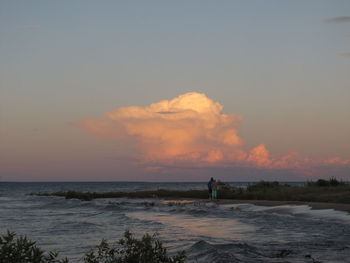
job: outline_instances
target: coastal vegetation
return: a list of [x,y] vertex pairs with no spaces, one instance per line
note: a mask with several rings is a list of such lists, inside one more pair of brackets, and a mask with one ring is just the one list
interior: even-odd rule
[[[219,183],[218,199],[251,200],[293,201],[314,202],[320,202],[337,203],[350,204],[350,185],[335,178],[331,178],[328,180],[320,179],[314,182],[310,181],[304,185],[298,186],[293,186],[286,184],[282,184],[278,182],[272,182],[262,181],[249,185],[245,188],[233,187],[227,184]],[[179,198],[204,199],[208,198],[208,194],[207,190],[173,190],[160,189],[154,190],[128,192],[106,192],[102,193],[92,192],[82,192],[72,191],[48,193],[47,192],[37,193],[33,193],[34,195],[45,196],[60,196],[69,199],[79,199],[85,201],[101,198],[118,198],[122,197],[133,198]]]
[[133,237],[133,236],[128,230],[124,234],[124,238],[120,239],[115,246],[103,240],[96,248],[85,255],[84,259],[84,263],[184,263],[186,258],[185,252],[183,251],[172,257],[168,256],[166,249],[156,237],[156,233],[152,235],[146,234],[139,240]]
[[[328,180],[320,179],[314,182],[310,181],[304,185],[294,186],[287,184],[282,184],[276,181],[274,182],[262,181],[249,185],[245,188],[233,187],[227,184],[219,183],[218,199],[249,200],[262,200],[285,201],[323,202],[336,203],[341,203],[350,204],[350,185],[335,178],[331,178]],[[46,196],[59,196],[68,199],[78,199],[86,201],[101,198],[119,198],[123,197],[132,198],[179,198],[204,199],[208,198],[208,194],[207,190],[172,190],[160,189],[154,190],[128,192],[106,192],[102,193],[94,192],[82,192],[72,191],[48,193],[47,192],[37,193],[33,195]]]
[[30,240],[26,237],[20,237],[16,238],[16,233],[8,231],[7,233],[0,237],[0,263],[68,263],[68,259],[58,259],[58,253],[50,251],[51,252],[46,252],[40,248],[36,246],[36,242]]
[[[157,237],[155,233],[154,235],[145,234],[140,240],[133,237],[133,235],[128,231],[126,231],[123,238],[121,239],[113,245],[104,240],[94,249],[86,253],[83,259],[83,263],[170,263],[184,263],[186,258],[185,252],[181,251],[176,255],[172,257],[167,255],[167,251]],[[0,236],[0,263],[69,263],[68,258],[60,259],[58,257],[58,253],[50,251],[51,252],[46,252],[42,249],[36,246],[36,242],[32,241],[26,237],[20,237],[16,238],[16,233],[8,231],[6,235]]]

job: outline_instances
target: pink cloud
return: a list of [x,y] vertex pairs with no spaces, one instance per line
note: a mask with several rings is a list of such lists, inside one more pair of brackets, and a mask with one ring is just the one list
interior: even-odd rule
[[160,101],[145,107],[135,106],[118,108],[107,113],[105,119],[96,119],[88,118],[76,124],[90,135],[113,141],[129,141],[134,143],[138,152],[138,157],[144,165],[155,168],[158,164],[175,165],[191,165],[195,167],[217,166],[224,167],[254,167],[264,169],[296,169],[308,171],[314,166],[327,165],[350,165],[350,160],[341,159],[337,157],[323,160],[317,160],[304,157],[294,151],[282,156],[272,156],[265,145],[261,144],[250,150],[245,149],[243,140],[238,134],[238,129],[242,116],[223,113],[223,105],[208,98],[205,94],[190,92],[179,96],[173,99]]
[[332,157],[334,158],[329,158],[325,160],[324,159],[324,164],[333,165],[348,165],[350,164],[350,160],[349,159],[345,159],[338,157]]
[[252,149],[249,154],[247,160],[249,162],[251,162],[258,166],[258,167],[271,168],[272,163],[269,152],[264,144],[260,144],[260,145]]

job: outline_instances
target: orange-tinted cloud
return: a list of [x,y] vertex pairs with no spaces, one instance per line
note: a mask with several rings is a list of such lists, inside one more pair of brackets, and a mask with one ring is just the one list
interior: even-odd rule
[[348,165],[350,164],[350,160],[349,159],[345,159],[338,157],[334,157],[332,158],[326,159],[324,162],[324,164],[333,165]]
[[237,133],[237,128],[241,117],[237,115],[222,114],[223,105],[213,101],[203,94],[193,92],[185,94],[171,100],[164,100],[150,105],[146,107],[138,107],[136,106],[120,108],[107,113],[107,119],[103,120],[95,119],[90,118],[80,122],[78,125],[91,135],[98,136],[110,140],[117,140],[127,136],[136,141],[144,159],[157,161],[160,160],[192,160],[204,162],[217,162],[226,159],[229,151],[231,156],[238,147],[242,146],[243,141]]
[[256,165],[261,167],[270,168],[271,164],[271,160],[269,154],[269,152],[264,144],[260,144],[260,145],[252,149],[249,154],[247,160],[249,162],[255,163]]
[[350,161],[337,158],[322,160],[313,160],[309,158],[302,157],[297,153],[293,152],[282,156],[271,156],[266,146],[261,144],[250,150],[244,149],[244,141],[238,134],[239,123],[242,118],[238,115],[224,114],[222,105],[210,99],[205,94],[190,92],[179,96],[171,100],[165,100],[151,104],[145,107],[135,106],[119,108],[107,113],[105,119],[94,119],[90,118],[80,121],[77,125],[91,135],[100,137],[107,140],[118,141],[130,140],[135,143],[139,154],[139,158],[146,163],[164,163],[169,164],[184,163],[196,166],[235,166],[254,167],[266,169],[303,169],[316,165],[350,164]]

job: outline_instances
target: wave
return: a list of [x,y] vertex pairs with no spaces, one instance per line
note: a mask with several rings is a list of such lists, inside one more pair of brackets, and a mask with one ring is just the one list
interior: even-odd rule
[[318,219],[329,219],[342,221],[344,223],[350,223],[350,215],[348,212],[333,210],[335,209],[314,209],[308,205],[292,205],[270,206],[259,206],[251,204],[233,204],[231,205],[223,205],[223,207],[233,210],[236,210],[250,212],[263,212],[281,214],[295,216],[308,217]]
[[286,262],[284,259],[293,255],[293,251],[289,249],[283,248],[277,248],[269,247],[269,249],[245,243],[212,244],[202,240],[196,243],[188,249],[188,258],[190,262],[202,262],[229,263],[244,262],[248,263],[265,262]]

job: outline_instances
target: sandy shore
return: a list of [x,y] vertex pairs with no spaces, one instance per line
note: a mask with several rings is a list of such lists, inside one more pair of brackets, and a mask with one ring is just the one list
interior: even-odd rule
[[313,202],[290,201],[280,201],[258,200],[232,200],[228,199],[226,200],[218,200],[219,205],[220,204],[251,204],[263,206],[271,206],[292,205],[307,205],[311,207],[313,209],[332,209],[340,211],[344,211],[350,213],[350,204],[329,203]]

